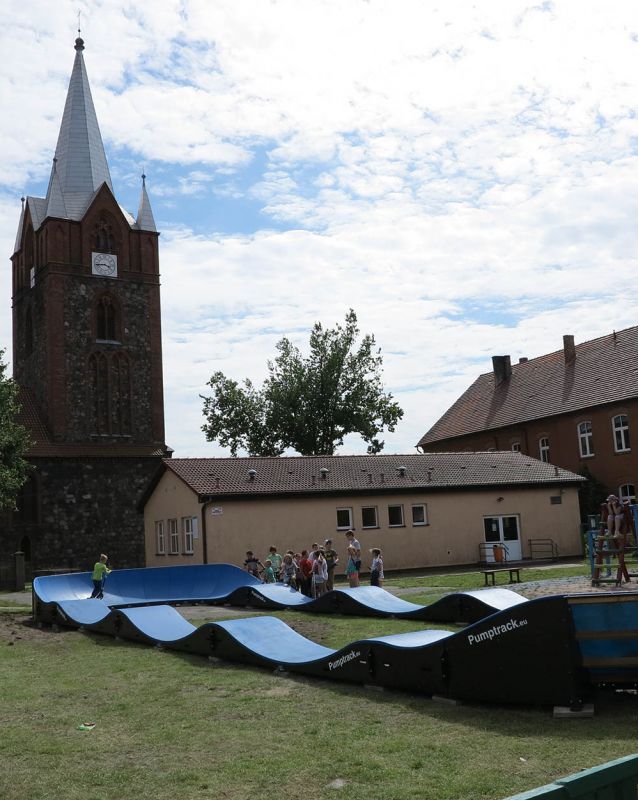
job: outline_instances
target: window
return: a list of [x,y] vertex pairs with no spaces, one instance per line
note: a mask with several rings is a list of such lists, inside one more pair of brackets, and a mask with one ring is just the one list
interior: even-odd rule
[[182,520],[182,528],[183,532],[184,548],[183,552],[186,554],[193,554],[193,517],[184,517]]
[[630,450],[630,444],[628,418],[625,414],[614,416],[612,420],[612,425],[614,436],[614,442],[615,452],[626,452]]
[[550,459],[550,451],[549,438],[544,437],[539,440],[539,452],[540,460],[545,463],[549,463]]
[[362,507],[362,528],[378,528],[378,520],[377,509],[376,505],[371,507]]
[[117,340],[117,318],[116,309],[111,298],[107,295],[103,295],[98,302],[96,312],[96,336],[97,340],[106,341],[113,341]]
[[636,498],[635,487],[633,484],[624,484],[620,486],[618,491],[619,495],[619,499],[622,501],[628,500],[632,503],[635,503]]
[[170,554],[179,554],[179,536],[178,532],[177,519],[168,519],[168,527],[170,542]]
[[511,447],[511,451],[513,452],[520,453],[521,451],[521,446],[520,442],[517,441],[512,443]]
[[165,543],[164,520],[160,521],[156,521],[155,524],[156,552],[156,554],[161,555],[165,555]]
[[427,515],[427,508],[425,504],[416,504],[412,506],[412,526],[423,526],[428,524]]
[[550,504],[555,504],[553,505],[562,504],[562,496],[558,495],[554,495],[556,496],[550,496]]
[[398,527],[404,525],[403,509],[403,505],[393,505],[388,507],[388,513],[389,527]]
[[580,453],[581,457],[594,456],[593,443],[592,425],[590,421],[586,421],[578,424],[578,434]]
[[338,508],[336,512],[337,520],[337,530],[347,530],[353,528],[352,521],[352,508]]

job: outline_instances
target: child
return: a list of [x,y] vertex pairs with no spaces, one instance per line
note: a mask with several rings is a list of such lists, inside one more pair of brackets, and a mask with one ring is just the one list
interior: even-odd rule
[[319,549],[314,554],[314,560],[312,566],[312,589],[313,597],[318,597],[324,594],[326,590],[326,584],[328,577],[328,570],[326,560],[323,554]]
[[274,571],[272,567],[272,563],[270,559],[266,559],[264,569],[262,573],[262,579],[264,583],[275,583],[275,576]]
[[112,570],[107,567],[108,556],[105,554],[101,554],[99,561],[95,563],[92,575],[92,580],[94,588],[90,598],[103,599],[103,587],[105,576],[109,574]]
[[384,576],[382,554],[381,548],[374,548],[370,551],[373,556],[371,567],[370,580],[371,586],[375,586],[382,587],[383,585]]
[[244,562],[244,568],[252,575],[259,579],[260,571],[264,569],[264,565],[262,563],[254,554],[252,550],[246,551],[246,558]]
[[308,556],[308,551],[304,549],[301,553],[301,559],[299,562],[300,569],[302,574],[302,578],[300,586],[303,594],[309,597],[311,596],[311,589],[312,567],[313,563]]
[[294,563],[293,556],[287,552],[283,559],[283,562],[281,568],[281,579],[284,584],[294,589],[297,589],[296,580],[296,566]]
[[348,559],[346,569],[345,571],[349,581],[349,585],[351,588],[355,588],[359,586],[359,573],[357,565],[357,549],[352,545],[348,547]]
[[281,565],[283,560],[282,556],[278,554],[276,546],[272,545],[269,549],[269,553],[268,557],[271,561],[273,570],[278,581],[280,579],[280,575]]

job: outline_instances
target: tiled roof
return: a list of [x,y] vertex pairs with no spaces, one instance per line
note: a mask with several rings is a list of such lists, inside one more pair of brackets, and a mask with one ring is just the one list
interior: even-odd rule
[[512,365],[512,375],[496,387],[493,372],[481,375],[418,442],[420,447],[443,440],[529,421],[638,397],[638,327],[633,327],[575,346],[576,358],[570,363],[565,363],[564,351],[560,350],[525,362]]
[[[508,452],[499,452],[342,456],[215,458],[164,459],[164,467],[179,476],[198,496],[305,494],[318,494],[412,490],[427,490],[504,485],[526,485],[579,483],[583,478],[571,472],[521,454]],[[329,471],[322,477],[322,468]],[[255,470],[253,479],[248,470]]]
[[130,458],[159,457],[166,456],[167,452],[165,448],[152,444],[132,444],[128,445],[107,443],[57,443],[52,440],[45,424],[40,415],[34,398],[30,390],[24,387],[19,387],[19,402],[21,407],[16,420],[28,430],[32,444],[27,453],[28,458],[55,458],[59,457],[76,458]]

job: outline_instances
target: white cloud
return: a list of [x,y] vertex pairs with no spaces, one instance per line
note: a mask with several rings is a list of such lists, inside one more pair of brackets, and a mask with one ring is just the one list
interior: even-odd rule
[[[214,369],[259,380],[279,338],[286,334],[302,345],[315,319],[332,325],[354,306],[363,330],[374,332],[385,354],[386,383],[406,409],[405,421],[386,441],[390,450],[408,450],[498,351],[532,357],[561,347],[562,333],[574,333],[578,342],[635,323],[630,294],[635,269],[638,173],[635,65],[638,43],[638,8],[621,1],[576,3],[565,0],[533,5],[517,0],[446,3],[315,0],[164,2],[134,9],[118,0],[83,3],[85,54],[98,115],[114,171],[128,185],[134,164],[152,160],[160,173],[148,186],[167,223],[162,238],[163,320],[168,441],[183,455],[207,452],[202,440],[199,394]],[[9,0],[0,11],[0,37],[5,67],[1,82],[0,246],[11,252],[23,186],[45,187],[72,61],[74,4]],[[262,206],[264,227],[243,235],[207,232],[187,217],[182,201],[198,197],[203,206],[211,196]],[[0,276],[4,312],[0,317],[0,342],[10,341],[9,270]]]

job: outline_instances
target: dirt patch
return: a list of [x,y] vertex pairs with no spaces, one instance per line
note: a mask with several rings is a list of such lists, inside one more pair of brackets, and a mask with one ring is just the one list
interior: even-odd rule
[[33,641],[46,642],[55,641],[56,634],[52,632],[51,628],[46,628],[40,629],[34,624],[30,615],[22,612],[0,612],[0,646],[12,646],[21,641]]

